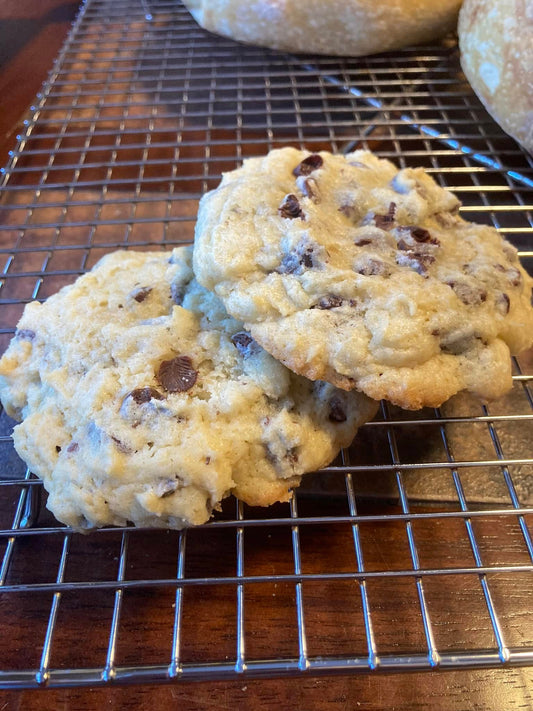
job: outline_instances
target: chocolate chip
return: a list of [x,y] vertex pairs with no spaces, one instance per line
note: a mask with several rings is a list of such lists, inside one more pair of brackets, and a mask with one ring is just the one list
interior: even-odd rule
[[507,276],[510,284],[515,287],[520,286],[522,282],[522,277],[520,271],[516,268],[512,267],[507,270]]
[[174,303],[181,306],[185,297],[186,289],[185,285],[179,282],[172,282],[170,287],[171,297]]
[[286,457],[289,462],[293,465],[297,464],[299,457],[298,453],[297,453],[296,449],[292,449],[287,451]]
[[305,219],[305,216],[301,208],[297,197],[293,194],[287,194],[284,198],[278,209],[279,214],[283,217],[289,219],[294,219],[299,217],[301,219]]
[[413,227],[411,230],[411,234],[415,241],[421,243],[427,243],[425,242],[435,243],[429,231],[423,228],[417,227]]
[[171,392],[183,392],[187,391],[193,387],[197,380],[198,372],[192,366],[191,358],[187,356],[178,356],[170,360],[163,361],[160,366],[156,377],[159,382],[166,391]]
[[323,163],[322,157],[318,154],[311,154],[295,167],[293,171],[293,175],[297,176],[306,175],[310,175],[314,171],[322,167]]
[[384,215],[380,214],[375,214],[374,219],[375,225],[379,228],[385,230],[390,230],[394,224],[394,220],[396,211],[396,203],[391,202],[389,206],[388,213]]
[[453,337],[443,340],[440,345],[441,351],[447,354],[454,355],[460,355],[471,349],[473,347],[477,337],[474,335],[470,335],[466,336],[461,336],[453,338]]
[[122,453],[127,454],[131,454],[132,451],[130,446],[126,444],[116,437],[111,435],[111,438],[115,444],[117,449]]
[[354,245],[359,246],[366,246],[370,244],[372,244],[372,239],[363,237],[361,238],[360,238],[354,242]]
[[173,494],[180,487],[181,483],[181,479],[177,477],[173,479],[167,478],[158,480],[154,486],[154,492],[158,498],[165,498]]
[[400,235],[410,236],[416,242],[422,244],[428,244],[439,245],[440,241],[436,237],[432,236],[430,232],[424,228],[416,226],[400,226],[397,228]]
[[510,301],[509,296],[505,293],[501,293],[496,300],[496,306],[499,311],[504,315],[508,314],[510,309]]
[[316,244],[310,243],[308,239],[302,239],[289,253],[285,254],[280,265],[277,269],[278,273],[294,274],[301,275],[305,268],[312,268],[316,266],[314,253]]
[[60,453],[62,449],[61,446],[57,445],[56,446],[55,448],[57,453]]
[[402,242],[402,246],[398,243],[399,248],[406,251],[402,253],[398,253],[396,257],[396,262],[401,266],[405,266],[415,270],[422,276],[426,276],[428,267],[435,261],[435,257],[429,253],[410,248],[407,244],[400,240]]
[[355,206],[352,204],[347,203],[343,203],[338,209],[338,211],[345,215],[345,216],[349,218],[353,218],[355,216],[356,212]]
[[298,462],[299,456],[296,448],[289,449],[281,454],[274,451],[269,444],[264,444],[265,455],[267,460],[275,467],[278,468],[284,459],[286,461],[291,465],[292,470],[294,466]]
[[333,396],[329,402],[329,409],[330,407],[328,418],[331,422],[337,422],[335,423],[345,422],[347,419],[347,417],[345,409],[344,404],[339,396]]
[[73,442],[70,443],[66,451],[69,453],[73,453],[79,450],[79,445],[78,443],[73,441]]
[[19,330],[17,329],[15,333],[15,337],[21,340],[33,341],[36,336],[36,332],[30,329],[23,329]]
[[411,245],[408,243],[403,239],[399,239],[397,243],[398,250],[407,251],[411,250]]
[[145,387],[136,389],[130,392],[126,397],[130,397],[138,404],[143,404],[148,402],[152,399],[163,400],[164,396],[160,392],[154,388],[150,387]]
[[486,291],[477,287],[473,287],[464,282],[448,281],[450,282],[446,282],[454,291],[460,300],[466,305],[478,305],[486,301],[487,295]]
[[241,355],[246,358],[260,351],[260,347],[248,332],[242,331],[235,334],[231,337],[231,340]]
[[289,253],[283,257],[283,259],[278,269],[278,273],[287,274],[298,274],[302,273],[302,263],[299,257],[293,253]]
[[296,182],[297,186],[304,196],[310,199],[315,203],[319,202],[319,191],[317,183],[313,178],[301,176],[298,177]]
[[343,300],[341,297],[334,295],[328,295],[320,299],[320,300],[316,306],[317,309],[327,310],[339,307],[343,304]]
[[361,267],[357,270],[357,273],[367,276],[390,276],[391,272],[390,267],[386,264],[376,259],[369,259],[366,264]]
[[153,288],[145,286],[144,287],[140,287],[134,290],[131,294],[132,298],[139,303],[142,303],[148,296],[151,292]]

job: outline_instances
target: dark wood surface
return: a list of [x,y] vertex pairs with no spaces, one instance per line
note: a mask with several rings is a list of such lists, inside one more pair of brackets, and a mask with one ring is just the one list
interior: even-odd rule
[[[197,709],[359,709],[411,711],[514,710],[533,709],[533,668],[404,674],[371,674],[322,678],[277,679],[220,683],[190,683],[178,685],[6,692],[0,691],[0,711],[65,709],[103,709],[132,710],[178,708],[182,711]],[[0,163],[6,163],[9,149],[13,147],[20,120],[46,76],[75,16],[77,5],[59,0],[4,0],[0,4],[0,95],[3,101],[0,116]],[[37,617],[19,615],[17,619],[26,619],[17,634],[16,653],[24,662],[36,655],[34,641],[36,633],[46,622],[33,605],[32,610]],[[407,556],[403,526],[387,531],[386,546],[376,546],[373,554],[371,541],[367,542],[367,564],[384,567],[383,551],[392,556]],[[466,589],[461,604],[465,628],[474,629],[482,645],[488,623],[478,623],[479,595],[470,597]],[[303,550],[316,550],[316,557],[305,558],[318,568],[327,563],[328,551],[336,549],[335,532],[329,532],[327,540],[302,537]],[[508,554],[516,550],[517,532],[509,526],[508,533],[494,541],[490,550],[491,531],[479,532],[480,538],[487,541],[486,555],[505,558],[500,546],[503,539]],[[327,636],[327,626],[339,613],[332,595],[329,611],[317,613],[317,638]],[[137,657],[138,631],[133,624],[127,631],[128,648],[121,651],[125,663]],[[511,607],[514,611],[506,621],[518,640],[528,609]],[[453,538],[453,528],[441,533],[452,537],[446,542],[449,555],[468,555],[461,547],[464,543],[464,531]],[[436,612],[442,639],[449,641],[462,630],[447,626],[446,615]],[[443,548],[437,541],[425,548],[427,564],[443,564],[435,558]],[[396,614],[409,631],[409,611],[402,608],[402,601],[395,598]],[[440,603],[454,591],[435,587],[435,610],[445,609]],[[83,626],[71,625],[69,642],[74,646],[83,634]],[[207,655],[220,643],[217,639],[204,640]],[[381,606],[385,611],[390,604],[387,595],[396,592],[383,590]],[[279,541],[279,564],[282,568],[286,543]],[[47,552],[36,550],[33,554],[42,566]],[[260,633],[255,641],[258,655],[263,653]],[[386,646],[387,630],[383,628],[381,643]],[[266,607],[264,623],[270,625],[269,612]],[[287,599],[287,610],[292,611],[294,602]],[[257,559],[256,572],[261,572],[261,560]],[[424,539],[424,531],[416,531],[420,541]],[[328,594],[324,588],[317,593],[322,597]],[[13,574],[25,575],[15,567]],[[3,614],[14,614],[4,607]],[[155,604],[151,614],[158,615]],[[84,624],[91,624],[90,615]]]

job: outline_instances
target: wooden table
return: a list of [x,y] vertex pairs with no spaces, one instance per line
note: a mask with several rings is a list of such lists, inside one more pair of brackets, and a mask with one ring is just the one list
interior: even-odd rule
[[[335,677],[258,680],[222,683],[189,683],[176,685],[14,692],[0,692],[0,711],[63,709],[67,710],[104,708],[126,710],[178,708],[182,711],[190,710],[247,708],[267,711],[271,709],[362,709],[416,711],[459,711],[475,709],[506,711],[533,708],[533,668],[515,668],[509,669],[419,673],[342,676]],[[0,116],[0,163],[4,163],[15,140],[20,120],[46,75],[66,35],[77,10],[77,3],[67,3],[62,0],[5,0],[0,5],[0,95],[3,101]],[[24,635],[27,652],[31,651],[31,635]],[[22,646],[19,654],[26,654]]]

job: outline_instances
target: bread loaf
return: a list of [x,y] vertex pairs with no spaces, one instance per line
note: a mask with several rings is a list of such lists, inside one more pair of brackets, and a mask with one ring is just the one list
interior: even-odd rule
[[197,0],[183,0],[186,6],[200,25],[209,31],[244,42],[290,52],[358,56],[396,49],[408,45],[431,41],[455,30],[461,0]]
[[461,11],[458,29],[462,68],[473,89],[489,112],[505,131],[523,145],[529,152],[533,152],[533,0],[465,0]]

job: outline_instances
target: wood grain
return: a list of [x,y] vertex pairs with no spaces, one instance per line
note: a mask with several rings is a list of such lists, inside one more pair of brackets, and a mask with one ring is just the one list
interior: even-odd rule
[[2,96],[2,109],[0,113],[0,165],[4,165],[8,157],[8,151],[14,147],[18,128],[25,113],[51,68],[54,59],[61,47],[79,6],[79,2],[65,2],[65,0],[3,0],[0,4],[0,96]]

